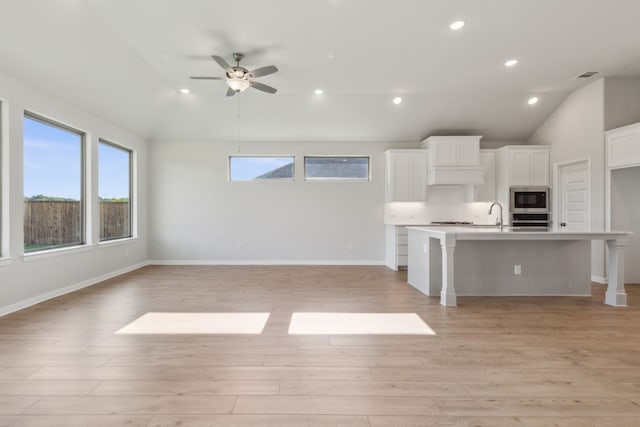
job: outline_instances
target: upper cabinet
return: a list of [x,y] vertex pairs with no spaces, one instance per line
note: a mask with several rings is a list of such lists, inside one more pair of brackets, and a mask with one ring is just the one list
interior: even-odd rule
[[428,160],[428,185],[446,185],[483,184],[483,169],[480,163],[480,142],[481,136],[432,136],[422,141],[423,147],[429,150]]
[[607,162],[608,168],[617,168],[635,166],[640,165],[640,123],[635,124],[615,129],[606,132],[607,154]]
[[385,151],[386,161],[386,180],[385,197],[387,202],[424,202],[427,198],[427,150],[417,149],[394,149]]
[[549,186],[549,146],[532,146],[507,146],[498,150],[499,154],[499,162],[502,166],[507,168],[506,179],[507,187],[516,186]]

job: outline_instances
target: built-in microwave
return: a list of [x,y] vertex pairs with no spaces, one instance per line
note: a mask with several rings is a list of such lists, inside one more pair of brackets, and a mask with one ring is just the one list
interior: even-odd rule
[[549,187],[510,187],[510,213],[550,213],[550,199],[549,195],[550,191]]

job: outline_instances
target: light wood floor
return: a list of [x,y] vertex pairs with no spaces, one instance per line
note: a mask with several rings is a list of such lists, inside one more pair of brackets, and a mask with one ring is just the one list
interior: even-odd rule
[[[630,308],[615,308],[602,305],[604,286],[594,285],[594,298],[459,298],[459,308],[443,308],[437,299],[423,296],[405,283],[406,274],[377,267],[181,267],[152,266],[0,318],[0,425],[55,426],[404,426],[640,426],[640,287],[628,286]],[[359,335],[293,336],[286,334],[292,312],[415,312],[436,332],[435,336],[377,336]],[[113,335],[116,330],[151,311],[182,312],[271,312],[271,316],[262,335]]]

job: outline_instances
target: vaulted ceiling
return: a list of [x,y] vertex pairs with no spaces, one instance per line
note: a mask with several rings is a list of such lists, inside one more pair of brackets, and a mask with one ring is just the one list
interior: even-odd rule
[[[636,23],[640,12],[640,0],[248,0],[233,2],[205,0],[0,0],[0,71],[150,139],[179,139],[281,141],[416,141],[433,134],[467,133],[485,135],[485,140],[514,141],[525,140],[571,91],[586,83],[571,78],[585,71],[599,71],[599,77],[640,77],[640,31]],[[216,53],[231,63],[233,51],[247,54],[242,64],[250,69],[273,64],[281,71],[259,80],[278,89],[274,96],[250,89],[237,96],[227,98],[225,82],[189,80],[194,75],[222,76],[223,71],[209,56]],[[466,24],[459,32],[448,29],[454,20],[464,20]],[[511,69],[504,66],[505,60],[517,57],[519,64]],[[539,104],[529,107],[527,98],[539,96]],[[397,106],[390,101],[398,95],[404,100]],[[190,88],[191,94],[180,94],[180,88]],[[324,95],[313,94],[318,87]]]

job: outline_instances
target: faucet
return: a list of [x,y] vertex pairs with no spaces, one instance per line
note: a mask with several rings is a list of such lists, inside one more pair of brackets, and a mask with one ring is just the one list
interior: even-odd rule
[[488,212],[489,216],[492,212],[493,207],[497,205],[500,209],[500,213],[499,222],[497,222],[497,225],[499,225],[501,230],[502,230],[503,226],[503,210],[502,205],[498,202],[493,202],[490,207]]

